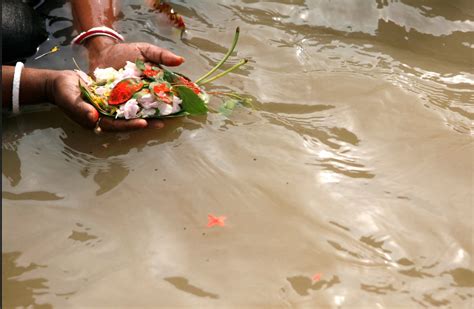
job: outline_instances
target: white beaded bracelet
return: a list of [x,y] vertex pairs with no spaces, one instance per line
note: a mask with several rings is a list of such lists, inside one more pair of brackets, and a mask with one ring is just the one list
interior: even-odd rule
[[24,64],[21,62],[17,62],[15,66],[14,76],[13,80],[12,97],[12,111],[14,115],[18,115],[20,111],[19,97],[20,83],[21,75],[23,67],[24,69]]

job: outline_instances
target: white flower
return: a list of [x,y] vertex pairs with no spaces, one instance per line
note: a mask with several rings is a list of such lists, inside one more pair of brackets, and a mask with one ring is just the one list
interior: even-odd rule
[[116,80],[106,85],[109,89],[113,89],[122,79],[118,78]]
[[154,116],[156,113],[156,109],[152,108],[153,109],[142,109],[141,113],[140,111],[140,116],[144,118],[149,118],[147,117]]
[[182,101],[182,100],[176,96],[173,96],[173,100],[172,104],[167,104],[159,101],[158,108],[160,112],[160,115],[168,115],[176,113],[180,111],[181,109],[180,105]]
[[100,86],[95,89],[95,93],[98,95],[102,95],[101,96],[105,94],[108,90],[108,88],[104,86]]
[[138,118],[137,114],[140,108],[139,109],[138,103],[136,99],[131,99],[126,102],[126,103],[121,105],[119,109],[120,110],[117,110],[116,118],[122,118],[129,119]]
[[158,106],[159,112],[160,110],[160,115],[167,115],[172,114],[173,105],[172,107],[172,105],[161,102],[159,102]]
[[90,76],[89,76],[84,72],[80,70],[74,70],[78,75],[86,84],[86,85],[90,85],[94,82]]
[[122,74],[123,76],[123,78],[136,77],[140,77],[141,75],[141,70],[137,68],[136,64],[132,62],[128,61],[127,61]]
[[173,96],[173,109],[177,111],[181,110],[181,106],[179,105],[183,102],[182,101],[179,97],[175,96]]
[[113,82],[110,86],[113,88],[116,84],[124,79],[131,78],[139,78],[141,75],[141,71],[136,67],[135,63],[128,61],[127,60],[125,67],[121,69],[118,71],[114,81]]
[[113,68],[109,67],[104,69],[96,68],[94,71],[94,75],[96,79],[96,82],[100,84],[101,83],[106,83],[106,82],[115,80],[118,76],[118,71]]
[[148,109],[154,108],[155,110],[158,106],[159,102],[157,102],[153,94],[145,94],[138,99],[138,101],[143,108]]

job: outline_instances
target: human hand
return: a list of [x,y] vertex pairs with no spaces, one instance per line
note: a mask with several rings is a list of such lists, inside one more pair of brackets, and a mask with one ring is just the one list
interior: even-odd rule
[[140,59],[146,61],[158,64],[162,64],[168,66],[178,66],[184,62],[184,58],[176,55],[170,51],[148,43],[112,43],[108,37],[93,37],[87,44],[89,51],[89,69],[91,72],[97,67],[101,68],[112,67],[118,69],[124,66],[127,61],[135,62],[136,59]]
[[[49,100],[59,106],[69,117],[82,126],[90,129],[94,128],[99,119],[99,113],[94,107],[83,100],[78,86],[79,78],[75,72],[71,71],[57,71],[47,80],[47,90]],[[105,131],[123,131],[147,128],[161,128],[164,126],[163,122],[155,119],[151,120],[140,119],[122,120],[118,120],[108,117],[103,117],[100,123],[101,129]]]

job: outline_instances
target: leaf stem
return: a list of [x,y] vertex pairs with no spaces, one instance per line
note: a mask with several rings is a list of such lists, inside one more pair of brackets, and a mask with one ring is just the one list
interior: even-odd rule
[[213,81],[224,76],[232,71],[233,71],[244,64],[248,62],[248,59],[242,59],[241,61],[230,68],[208,79],[200,82],[200,85],[204,85],[205,84]]
[[77,63],[74,57],[72,57],[72,59],[77,69],[77,70],[82,71],[78,64]]
[[239,27],[237,27],[236,30],[233,40],[232,45],[222,60],[213,68],[207,73],[195,81],[196,84],[198,84],[203,80],[208,77],[212,74],[218,69],[222,66],[232,53],[234,50],[238,40],[240,31]]

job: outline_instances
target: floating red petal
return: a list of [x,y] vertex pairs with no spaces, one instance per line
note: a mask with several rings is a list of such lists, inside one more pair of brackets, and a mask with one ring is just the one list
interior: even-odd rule
[[225,223],[226,217],[224,216],[217,217],[211,214],[209,214],[208,217],[208,222],[207,227],[212,227],[217,225],[218,226],[225,226]]

